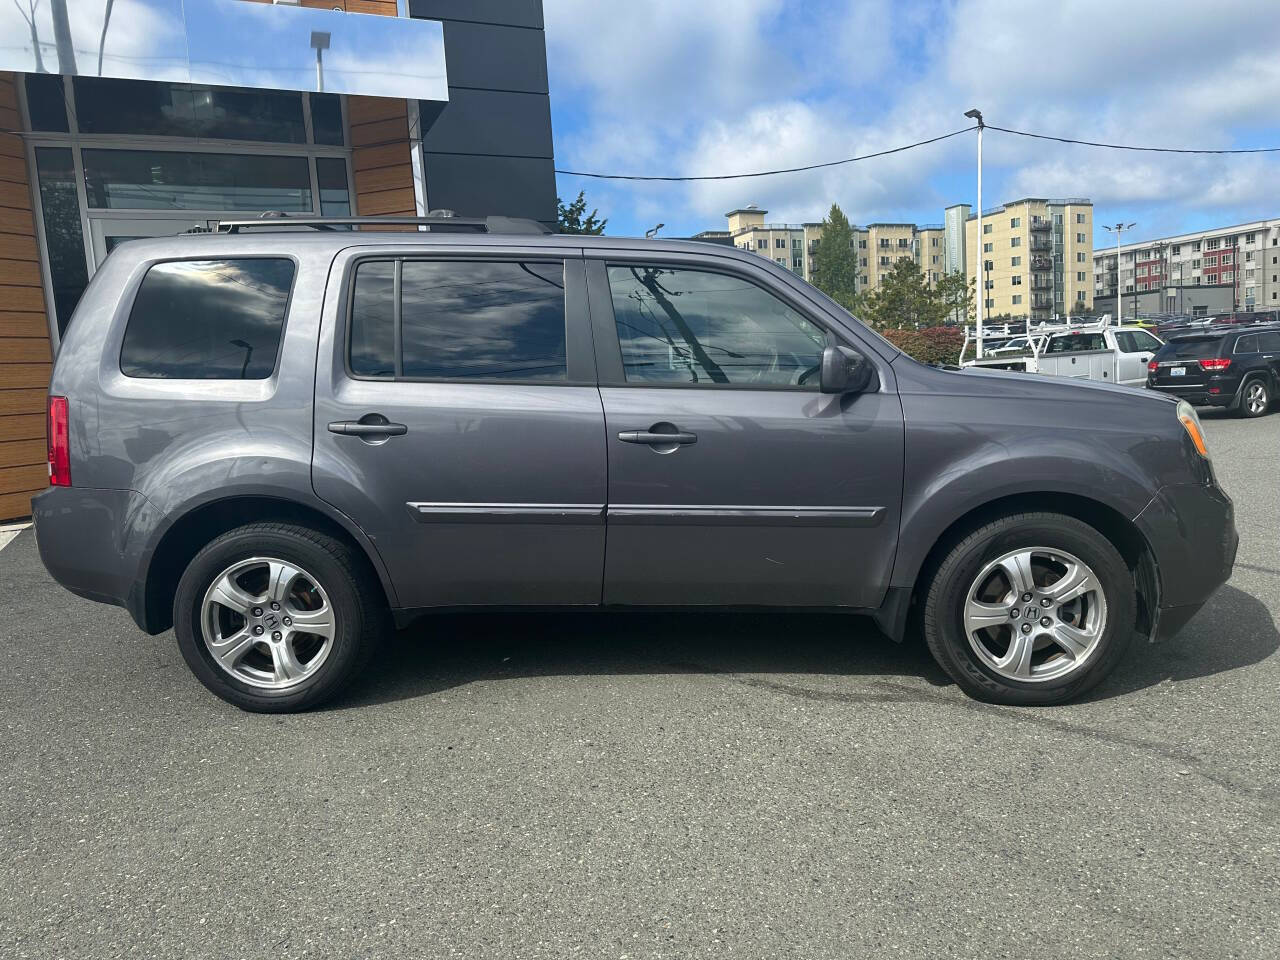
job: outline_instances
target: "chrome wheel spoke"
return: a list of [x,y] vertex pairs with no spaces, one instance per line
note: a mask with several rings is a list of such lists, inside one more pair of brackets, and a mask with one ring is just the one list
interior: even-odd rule
[[1060,622],[1055,624],[1050,633],[1057,645],[1073,659],[1078,661],[1085,655],[1096,638],[1089,632],[1077,628],[1065,623]]
[[272,600],[284,606],[296,578],[300,575],[301,571],[290,564],[276,560],[270,560],[268,564],[268,577],[267,596]]
[[966,630],[970,633],[983,629],[990,628],[1009,623],[1011,618],[1010,613],[1013,608],[1013,603],[1006,601],[991,603],[971,599],[965,604],[964,619]]
[[1012,588],[1016,593],[1021,594],[1032,591],[1034,587],[1034,583],[1031,564],[1032,555],[1030,551],[1022,551],[1003,558],[999,565],[1004,572]]
[[274,676],[278,683],[287,683],[299,679],[307,672],[306,666],[299,660],[293,647],[290,637],[286,636],[278,641],[273,641],[269,644],[273,665]]
[[1099,589],[1099,585],[1090,570],[1081,563],[1069,563],[1065,574],[1050,586],[1041,588],[1041,593],[1051,599],[1058,605],[1062,605],[1091,591]]
[[246,627],[228,636],[209,643],[209,648],[214,657],[228,670],[233,670],[245,654],[254,646],[259,639]]
[[292,621],[291,628],[294,632],[312,634],[330,639],[334,634],[334,624],[331,612],[327,605],[316,610],[310,611],[298,610],[292,607],[286,608],[287,614]]
[[218,604],[243,616],[247,616],[255,604],[259,601],[238,585],[230,573],[226,573],[217,580],[209,593],[209,600]]
[[1015,631],[1005,656],[997,662],[997,667],[1012,676],[1021,679],[1029,679],[1031,675],[1031,662],[1035,644],[1034,634]]

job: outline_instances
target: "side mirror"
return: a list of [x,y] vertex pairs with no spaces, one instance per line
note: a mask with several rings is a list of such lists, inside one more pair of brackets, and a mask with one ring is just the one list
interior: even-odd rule
[[831,345],[825,348],[822,355],[820,377],[820,392],[828,394],[864,393],[871,386],[874,376],[874,367],[863,355],[848,347]]

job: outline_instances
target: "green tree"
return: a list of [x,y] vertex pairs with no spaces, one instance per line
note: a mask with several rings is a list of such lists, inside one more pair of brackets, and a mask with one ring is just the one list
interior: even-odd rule
[[945,317],[953,322],[961,324],[970,323],[976,321],[976,277],[966,281],[963,273],[958,270],[942,276],[935,286],[934,291],[941,300],[945,308]]
[[876,290],[858,297],[858,317],[873,327],[882,328],[900,327],[917,328],[935,326],[945,322],[952,306],[940,296],[938,290],[930,288],[918,265],[910,257],[902,257],[895,262]]
[[585,216],[587,204],[583,191],[580,191],[576,199],[567,205],[558,196],[557,200],[558,212],[558,234],[581,234],[598,235],[603,234],[608,219],[597,219],[598,209],[593,208],[590,214]]
[[846,308],[852,310],[857,302],[856,281],[858,269],[853,230],[848,219],[834,202],[823,224],[823,231],[813,254],[812,275],[815,286]]

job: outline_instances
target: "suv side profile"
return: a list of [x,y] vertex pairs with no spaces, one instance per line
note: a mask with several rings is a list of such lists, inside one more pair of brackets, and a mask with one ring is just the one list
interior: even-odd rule
[[1000,372],[946,370],[916,363],[792,273],[757,255],[695,242],[552,236],[532,224],[425,220],[430,232],[335,231],[333,222],[225,226],[219,233],[122,243],[103,264],[77,307],[55,363],[49,407],[51,487],[34,501],[37,540],[45,567],[73,593],[125,607],[146,633],[170,629],[194,674],[219,697],[250,711],[294,711],[324,702],[356,675],[385,630],[433,610],[697,607],[838,610],[869,615],[894,640],[920,629],[936,659],[969,695],[1004,704],[1051,704],[1081,695],[1113,670],[1134,638],[1155,639],[1175,633],[1230,574],[1237,542],[1231,501],[1217,484],[1194,410],[1154,392]]
[[1225,407],[1246,418],[1264,416],[1280,393],[1280,325],[1232,325],[1174,337],[1159,350],[1148,364],[1148,387],[1196,405]]

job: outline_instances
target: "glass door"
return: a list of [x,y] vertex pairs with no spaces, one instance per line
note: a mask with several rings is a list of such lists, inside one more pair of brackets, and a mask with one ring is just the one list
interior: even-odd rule
[[109,253],[119,244],[133,239],[172,236],[196,229],[207,230],[213,227],[215,221],[199,217],[175,218],[128,218],[98,217],[91,214],[89,220],[94,271],[98,268]]

